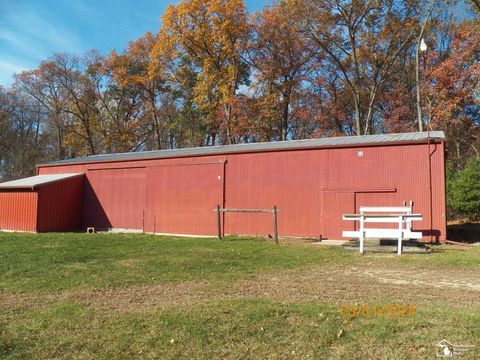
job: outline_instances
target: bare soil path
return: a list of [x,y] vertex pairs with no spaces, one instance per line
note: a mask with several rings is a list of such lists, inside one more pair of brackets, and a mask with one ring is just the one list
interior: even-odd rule
[[76,301],[102,310],[122,313],[148,311],[155,308],[170,307],[181,305],[191,305],[215,300],[258,297],[271,299],[280,302],[299,302],[320,301],[336,305],[379,301],[395,303],[464,306],[480,303],[480,274],[477,269],[466,269],[444,268],[442,270],[404,265],[393,268],[387,264],[369,263],[361,266],[316,266],[258,274],[250,278],[235,281],[231,283],[213,284],[202,282],[161,283],[119,288],[106,288],[93,291],[56,293],[47,295],[41,294],[0,294],[0,309],[7,310],[64,301]]

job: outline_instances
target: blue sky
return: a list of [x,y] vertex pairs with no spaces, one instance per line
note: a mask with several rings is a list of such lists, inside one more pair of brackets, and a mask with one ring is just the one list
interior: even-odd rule
[[[179,2],[170,0],[13,0],[0,0],[0,85],[11,85],[13,73],[36,68],[42,60],[46,59],[54,52],[65,52],[81,54],[95,47],[104,55],[113,49],[122,50],[129,40],[133,40],[139,37],[147,31],[156,32],[161,25],[160,17],[168,6]],[[246,3],[250,10],[260,9],[265,1],[261,0],[247,0]]]

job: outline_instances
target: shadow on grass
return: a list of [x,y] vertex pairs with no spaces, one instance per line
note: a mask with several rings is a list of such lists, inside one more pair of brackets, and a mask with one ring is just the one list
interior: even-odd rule
[[480,223],[476,223],[466,222],[468,223],[448,224],[447,236],[449,240],[451,240],[466,243],[475,243],[480,242]]

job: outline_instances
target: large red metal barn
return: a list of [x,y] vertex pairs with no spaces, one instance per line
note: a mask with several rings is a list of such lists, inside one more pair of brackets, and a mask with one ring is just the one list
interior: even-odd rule
[[[342,214],[358,212],[359,206],[399,206],[404,202],[414,201],[414,212],[423,214],[423,221],[415,223],[415,231],[423,231],[424,240],[444,240],[446,236],[445,191],[445,140],[443,132],[430,132],[359,136],[181,149],[91,156],[42,164],[37,167],[38,175],[67,174],[85,174],[83,189],[77,189],[84,201],[72,203],[72,207],[81,206],[81,227],[94,227],[98,229],[125,229],[169,234],[215,235],[217,229],[214,209],[219,205],[224,208],[267,209],[276,205],[280,210],[278,224],[280,236],[290,236],[341,239],[342,230],[353,230],[353,222],[342,222]],[[272,214],[228,213],[223,216],[222,230],[227,234],[242,234],[265,235],[272,232]],[[20,200],[20,196],[1,197],[3,191],[0,183],[0,208]],[[79,213],[71,211],[72,217]],[[49,208],[56,208],[53,202]]]

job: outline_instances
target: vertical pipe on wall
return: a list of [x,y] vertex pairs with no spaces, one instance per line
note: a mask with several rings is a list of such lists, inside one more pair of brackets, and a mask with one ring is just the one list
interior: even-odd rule
[[[222,208],[226,208],[226,165],[227,161],[225,160],[224,159],[223,164],[222,183],[223,181],[222,188]],[[223,211],[222,216],[222,226],[221,230],[225,235],[225,214]]]
[[217,212],[217,234],[218,240],[221,240],[221,220],[220,209],[220,205],[217,205],[216,214]]
[[447,232],[447,210],[446,195],[447,191],[446,172],[446,166],[447,156],[448,154],[445,147],[445,142],[442,142],[441,145],[442,157],[443,161],[441,163],[442,167],[443,179],[443,225],[444,232],[443,237],[446,241],[448,235]]
[[433,201],[432,180],[432,171],[431,156],[432,156],[430,148],[431,144],[430,140],[429,131],[427,131],[427,139],[428,145],[427,149],[428,153],[428,169],[429,175],[428,173],[429,181],[429,208],[430,216],[429,214],[430,220],[430,242],[432,242],[433,238]]
[[274,231],[274,238],[277,245],[278,243],[278,234],[277,217],[277,207],[275,206],[274,205],[273,209]]

